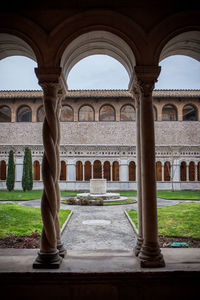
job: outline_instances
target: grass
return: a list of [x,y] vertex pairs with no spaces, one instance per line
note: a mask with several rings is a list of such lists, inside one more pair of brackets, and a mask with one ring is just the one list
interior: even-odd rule
[[[195,238],[200,239],[200,203],[179,203],[179,204],[162,208],[158,208],[158,231],[159,235],[169,236],[178,237],[176,236],[187,237],[191,237]],[[128,214],[136,225],[137,227],[137,211],[133,210],[127,210]]]
[[[4,238],[11,235],[24,236],[29,235],[36,230],[41,234],[42,226],[41,211],[39,208],[35,208],[25,207],[18,204],[10,203],[5,204],[0,204],[0,238]],[[60,217],[60,225],[63,225],[68,216],[71,211],[69,210],[60,210],[59,219]]]
[[196,199],[200,199],[200,190],[184,190],[180,191],[164,190],[158,190],[157,193],[157,197],[165,198],[170,199],[191,199],[195,200]]
[[[0,201],[6,200],[10,200],[14,201],[23,200],[40,199],[42,195],[42,190],[33,190],[24,192],[23,190],[18,190],[10,191],[10,192],[6,190],[0,190]],[[73,196],[77,195],[77,192],[75,192],[61,191],[61,196]]]

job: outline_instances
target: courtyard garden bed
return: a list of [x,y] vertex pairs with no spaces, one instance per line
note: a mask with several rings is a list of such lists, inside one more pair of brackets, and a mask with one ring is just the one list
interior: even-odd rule
[[[41,212],[39,208],[25,207],[18,204],[9,203],[7,204],[0,204],[0,248],[38,248],[39,246],[40,236],[42,228]],[[61,228],[71,211],[69,210],[60,210],[59,217]]]
[[[161,247],[171,247],[171,242],[184,242],[188,243],[190,247],[200,247],[200,203],[180,203],[176,205],[160,208],[158,208],[158,229],[159,239]],[[137,216],[137,210],[127,210],[130,217],[137,227],[138,223]]]

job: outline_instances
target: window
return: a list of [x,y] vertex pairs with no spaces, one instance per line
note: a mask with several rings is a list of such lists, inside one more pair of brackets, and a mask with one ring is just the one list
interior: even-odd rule
[[78,161],[76,164],[76,181],[82,181],[83,179],[83,166],[81,161]]
[[85,181],[90,181],[91,177],[91,162],[90,161],[86,161],[85,164]]
[[110,105],[105,105],[101,107],[99,115],[99,120],[102,121],[115,121],[115,112],[114,108]]
[[156,161],[156,180],[158,181],[162,181],[162,164],[159,160],[157,163]]
[[7,106],[1,106],[0,109],[0,122],[11,122],[11,115],[10,108]]
[[197,180],[200,181],[200,162],[198,162],[197,169]]
[[165,121],[176,121],[177,119],[177,111],[175,107],[175,106],[168,104],[164,106],[162,110],[162,120]]
[[198,111],[196,107],[190,104],[189,105],[185,105],[183,109],[183,121],[198,121]]
[[119,181],[119,164],[116,160],[114,163],[113,161],[112,170],[112,175],[113,181]]
[[134,107],[131,105],[125,105],[121,108],[120,113],[120,120],[123,121],[135,121],[136,118],[135,111]]
[[6,163],[3,159],[0,163],[0,180],[6,180]]
[[45,117],[45,113],[44,108],[43,106],[40,106],[37,111],[37,122],[43,122]]
[[65,161],[61,161],[60,177],[60,180],[62,180],[66,181],[66,165]]
[[186,181],[187,179],[187,171],[186,162],[182,161],[184,162],[181,162],[180,169],[180,180],[182,181]]
[[63,105],[61,109],[61,114],[60,121],[65,122],[73,122],[74,120],[74,115],[72,107],[68,105]]
[[168,162],[165,162],[164,167],[164,181],[170,181],[171,179],[171,175],[170,177],[171,171],[171,167],[170,162],[166,161]]
[[195,166],[194,162],[190,162],[189,165],[189,181],[195,181]]
[[94,110],[91,106],[87,105],[82,106],[79,110],[79,115],[78,117],[80,122],[85,121],[94,121]]
[[32,120],[32,112],[30,107],[28,106],[24,106],[26,105],[22,106],[18,109],[17,116],[17,122],[31,122]]
[[103,168],[104,166],[104,178],[108,181],[110,181],[110,162],[109,161],[105,161],[104,164]]
[[102,168],[101,161],[97,160],[94,162],[93,169],[93,178],[102,178]]
[[33,170],[34,168],[33,173],[33,179],[36,180],[40,180],[40,165],[39,161],[34,161]]
[[133,161],[132,160],[129,164],[129,181],[135,181],[136,179],[136,171],[135,162]]

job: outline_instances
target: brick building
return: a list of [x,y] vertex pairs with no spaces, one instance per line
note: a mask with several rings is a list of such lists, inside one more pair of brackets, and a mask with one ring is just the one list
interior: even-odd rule
[[[137,189],[136,170],[137,166],[136,153],[136,127],[135,100],[130,91],[124,90],[83,90],[81,91],[68,91],[66,96],[62,103],[61,119],[61,136],[60,155],[61,163],[60,188],[64,190],[88,190],[90,178],[107,178],[108,190],[122,190]],[[156,166],[157,189],[198,189],[200,178],[200,128],[199,124],[200,116],[200,90],[154,90],[153,95],[154,118],[155,122]],[[44,119],[44,113],[42,99],[42,91],[0,91],[0,120],[1,124],[0,143],[0,189],[6,189],[6,176],[9,150],[13,149],[16,169],[16,178],[15,189],[21,189],[24,150],[25,146],[31,147],[33,162],[34,190],[43,188],[41,169],[43,152],[42,131],[42,123]]]

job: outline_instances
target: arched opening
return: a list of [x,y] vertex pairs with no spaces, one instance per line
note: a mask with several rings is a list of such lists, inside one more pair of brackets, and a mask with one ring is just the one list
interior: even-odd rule
[[66,175],[67,177],[66,168],[66,162],[65,161],[61,161],[60,177],[60,180],[65,181],[66,181]]
[[157,121],[157,110],[155,106],[153,106],[153,109],[154,121]]
[[86,161],[85,164],[85,181],[90,181],[90,180],[92,177],[91,173],[92,169],[91,166],[91,162],[90,161]]
[[115,110],[113,106],[108,104],[109,105],[104,105],[100,108],[99,115],[99,121],[115,121],[116,117],[115,114]]
[[31,108],[27,105],[23,105],[19,107],[17,113],[17,122],[31,122],[32,120],[32,112]]
[[109,161],[105,161],[103,166],[104,174],[104,178],[108,181],[110,181],[111,180],[110,175],[110,162]]
[[113,181],[119,181],[119,163],[116,161],[114,161],[112,165],[112,175]]
[[194,162],[190,162],[189,165],[189,181],[195,181],[195,163]]
[[82,181],[83,179],[83,165],[81,161],[77,161],[76,164],[76,181]]
[[186,181],[187,179],[187,169],[186,162],[182,161],[180,167],[180,180],[182,181]]
[[164,163],[164,181],[170,181],[171,179],[171,165],[169,161],[168,161]]
[[95,179],[102,178],[102,166],[101,161],[97,160],[95,160],[93,166],[93,178]]
[[162,164],[159,160],[157,163],[156,161],[156,180],[158,181],[162,181]]
[[85,122],[94,121],[94,110],[92,106],[88,105],[82,105],[84,106],[80,107],[78,114],[78,120],[81,122]]
[[71,106],[67,105],[63,105],[61,109],[61,113],[60,120],[62,122],[73,122],[74,120],[74,115],[73,108]]
[[34,161],[33,170],[33,178],[34,180],[38,180],[39,182],[40,178],[40,165],[39,161]]
[[136,118],[135,109],[132,105],[128,104],[125,105],[124,104],[121,108],[120,113],[120,121],[135,121]]
[[0,180],[6,180],[6,161],[2,160],[0,163]]
[[132,160],[129,164],[129,181],[136,181],[136,168],[134,160],[133,162]]
[[162,120],[165,121],[177,121],[177,110],[175,106],[170,104],[168,104],[164,106],[162,110]]
[[39,107],[37,111],[37,122],[43,122],[45,117],[45,113],[43,105]]
[[11,122],[11,112],[9,107],[5,105],[4,105],[0,107],[0,122]]
[[[127,80],[126,87],[122,87],[127,89],[130,80],[133,78],[135,62],[135,57],[129,45],[122,39],[118,36],[108,31],[103,31],[100,30],[96,31],[91,31],[83,34],[78,37],[71,42],[65,50],[62,56],[61,63],[61,67],[63,68],[64,76],[66,77],[69,88],[72,84],[68,80],[69,73],[76,64],[85,58],[89,58],[90,57],[95,59],[98,56],[104,56],[104,60],[109,56],[117,61],[122,64],[129,76],[129,80]],[[88,77],[89,69],[84,66],[82,78],[86,76],[86,81],[93,80],[93,77]],[[93,67],[93,61],[92,63],[91,63],[93,71],[92,75],[94,78],[95,70],[102,66],[106,67],[108,65],[106,63],[102,63],[98,66]],[[111,88],[111,80],[107,79],[109,86],[108,88],[119,89],[120,81],[114,84],[116,85]],[[79,85],[78,89],[92,89],[92,85],[80,86]],[[104,79],[107,76],[108,70],[104,69],[104,72],[102,72]],[[102,89],[106,89],[105,84],[104,87],[100,87]],[[94,88],[99,89],[99,86]],[[74,89],[76,87],[71,87]]]
[[196,108],[197,107],[191,104],[186,104],[183,108],[183,121],[198,121],[198,109]]

